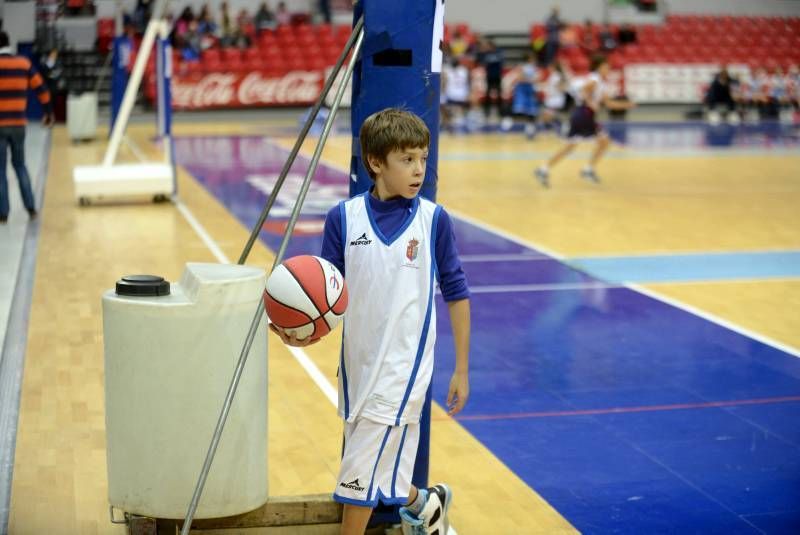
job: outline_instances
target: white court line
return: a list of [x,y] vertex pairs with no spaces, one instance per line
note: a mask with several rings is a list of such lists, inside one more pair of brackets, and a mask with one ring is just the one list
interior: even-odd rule
[[612,285],[599,282],[595,283],[569,283],[535,284],[505,285],[469,286],[470,294],[486,294],[490,293],[523,292],[555,291],[572,290],[605,289],[623,288],[623,285]]
[[[738,325],[713,314],[699,309],[692,306],[666,296],[660,293],[633,283],[623,283],[622,287],[626,287],[632,290],[648,296],[652,298],[680,309],[711,322],[794,356],[800,358],[800,350]],[[533,248],[566,263],[567,258],[543,246],[528,241],[485,223],[474,219],[452,209],[447,210],[453,215],[478,227],[497,234],[518,244]]]
[[174,197],[173,202],[186,220],[219,262],[225,264],[230,264],[230,261],[218,245],[196,218],[188,207],[178,199]]
[[135,157],[141,161],[145,161],[146,158],[143,152],[137,144],[128,136],[123,136],[122,140],[125,142],[128,147],[133,153]]

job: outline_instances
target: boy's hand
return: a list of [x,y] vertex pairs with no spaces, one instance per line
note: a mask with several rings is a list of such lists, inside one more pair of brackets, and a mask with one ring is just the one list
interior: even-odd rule
[[288,336],[284,330],[271,323],[270,322],[269,328],[278,335],[285,344],[296,347],[304,347],[319,342],[320,338],[313,340],[309,337],[302,339],[297,339],[295,331]]
[[447,411],[449,415],[453,416],[459,413],[464,407],[469,396],[469,382],[467,373],[459,372],[455,372],[452,377],[450,383],[447,400]]

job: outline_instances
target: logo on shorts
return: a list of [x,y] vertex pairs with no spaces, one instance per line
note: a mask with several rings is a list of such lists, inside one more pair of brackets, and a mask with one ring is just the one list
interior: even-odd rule
[[352,246],[363,245],[367,245],[371,244],[371,240],[367,237],[366,233],[363,233],[360,237],[355,240],[350,242],[351,247]]
[[354,490],[358,492],[362,492],[365,491],[365,488],[360,486],[359,484],[358,477],[357,479],[351,482],[347,483],[341,483],[340,486],[341,486],[348,489]]

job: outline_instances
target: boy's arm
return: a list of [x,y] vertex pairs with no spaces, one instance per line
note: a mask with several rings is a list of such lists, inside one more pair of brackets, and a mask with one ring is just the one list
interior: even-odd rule
[[453,333],[456,353],[456,365],[449,387],[447,403],[448,414],[454,415],[462,410],[469,396],[468,361],[469,356],[470,322],[469,290],[456,247],[452,223],[447,213],[442,209],[438,219],[436,235],[436,260],[440,286],[443,297],[448,305]]
[[461,300],[447,302],[449,310],[455,346],[455,368],[448,391],[447,405],[448,415],[455,415],[463,409],[469,396],[468,362],[469,358],[470,330],[470,306],[469,299],[459,299]]

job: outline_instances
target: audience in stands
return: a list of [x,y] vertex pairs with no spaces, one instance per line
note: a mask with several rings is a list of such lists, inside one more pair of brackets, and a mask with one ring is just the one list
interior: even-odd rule
[[281,1],[278,5],[275,15],[276,22],[280,25],[289,25],[291,22],[291,14],[288,10],[285,2]]
[[560,38],[560,33],[564,25],[559,16],[559,8],[555,6],[551,9],[551,13],[545,22],[546,32],[546,40],[544,52],[544,65],[547,66],[554,60],[559,50]]
[[276,26],[275,14],[269,9],[267,2],[262,2],[255,16],[255,26],[258,33],[268,30],[273,30]]

